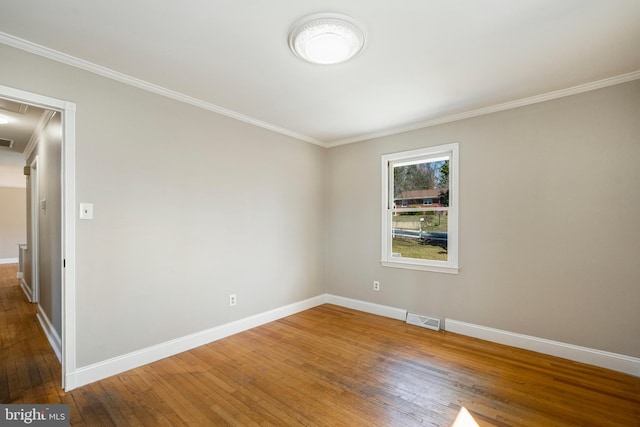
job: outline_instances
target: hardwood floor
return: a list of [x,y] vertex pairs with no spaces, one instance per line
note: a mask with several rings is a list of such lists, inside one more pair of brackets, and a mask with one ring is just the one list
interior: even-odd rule
[[35,318],[35,307],[27,301],[18,284],[15,265],[0,265],[0,398],[3,403],[69,403],[72,425],[139,426],[297,426],[451,426],[462,408],[466,408],[479,426],[640,426],[640,378],[450,333],[426,330],[397,321],[330,305],[321,306],[66,393],[60,390],[60,366]]

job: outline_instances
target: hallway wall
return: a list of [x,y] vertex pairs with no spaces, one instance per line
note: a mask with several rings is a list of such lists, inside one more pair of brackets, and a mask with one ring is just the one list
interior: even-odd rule
[[0,263],[4,260],[10,261],[18,258],[18,244],[26,243],[26,192],[25,188],[8,187],[0,187]]

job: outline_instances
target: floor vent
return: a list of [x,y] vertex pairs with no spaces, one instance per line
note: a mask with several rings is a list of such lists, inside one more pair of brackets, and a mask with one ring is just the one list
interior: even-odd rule
[[408,313],[406,323],[426,328],[438,331],[440,328],[440,319],[424,316],[412,313]]

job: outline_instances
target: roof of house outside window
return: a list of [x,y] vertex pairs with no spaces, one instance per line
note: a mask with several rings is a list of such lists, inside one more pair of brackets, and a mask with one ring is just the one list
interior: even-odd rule
[[394,198],[394,200],[410,200],[414,199],[439,198],[443,192],[447,191],[446,187],[441,189],[416,190],[410,190],[404,191]]

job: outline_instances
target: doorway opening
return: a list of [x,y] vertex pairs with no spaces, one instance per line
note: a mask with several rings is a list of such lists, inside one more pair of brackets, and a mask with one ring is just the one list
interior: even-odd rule
[[[43,192],[41,186],[48,159],[37,153],[26,165],[25,173],[35,172],[36,181],[33,185],[36,195],[32,194],[28,201],[31,205],[31,220],[40,229],[27,231],[34,234],[39,246],[34,246],[32,253],[38,252],[34,259],[39,259],[41,243],[56,242],[53,252],[59,256],[49,264],[49,271],[52,276],[59,275],[59,288],[45,297],[41,285],[44,273],[40,268],[36,268],[36,284],[32,289],[32,301],[39,301],[49,297],[53,302],[49,315],[43,317],[54,317],[47,326],[39,314],[39,319],[52,345],[56,351],[56,339],[59,344],[56,352],[62,366],[61,387],[68,391],[76,387],[75,373],[76,369],[75,268],[75,107],[73,103],[5,86],[0,85],[0,100],[19,103],[48,110],[52,113],[48,119],[42,121],[44,126],[54,126],[52,132],[59,132],[59,152],[55,151],[53,155],[59,159],[58,169],[53,172],[58,182],[54,182],[60,192],[47,192],[54,197],[48,200],[42,197]],[[43,235],[40,225],[48,206],[60,208],[51,210],[52,215],[47,219],[49,229],[58,228],[59,239],[51,240],[51,236]],[[41,258],[37,265],[45,265]],[[50,118],[57,116],[57,121]],[[34,145],[39,141],[31,141]]]

